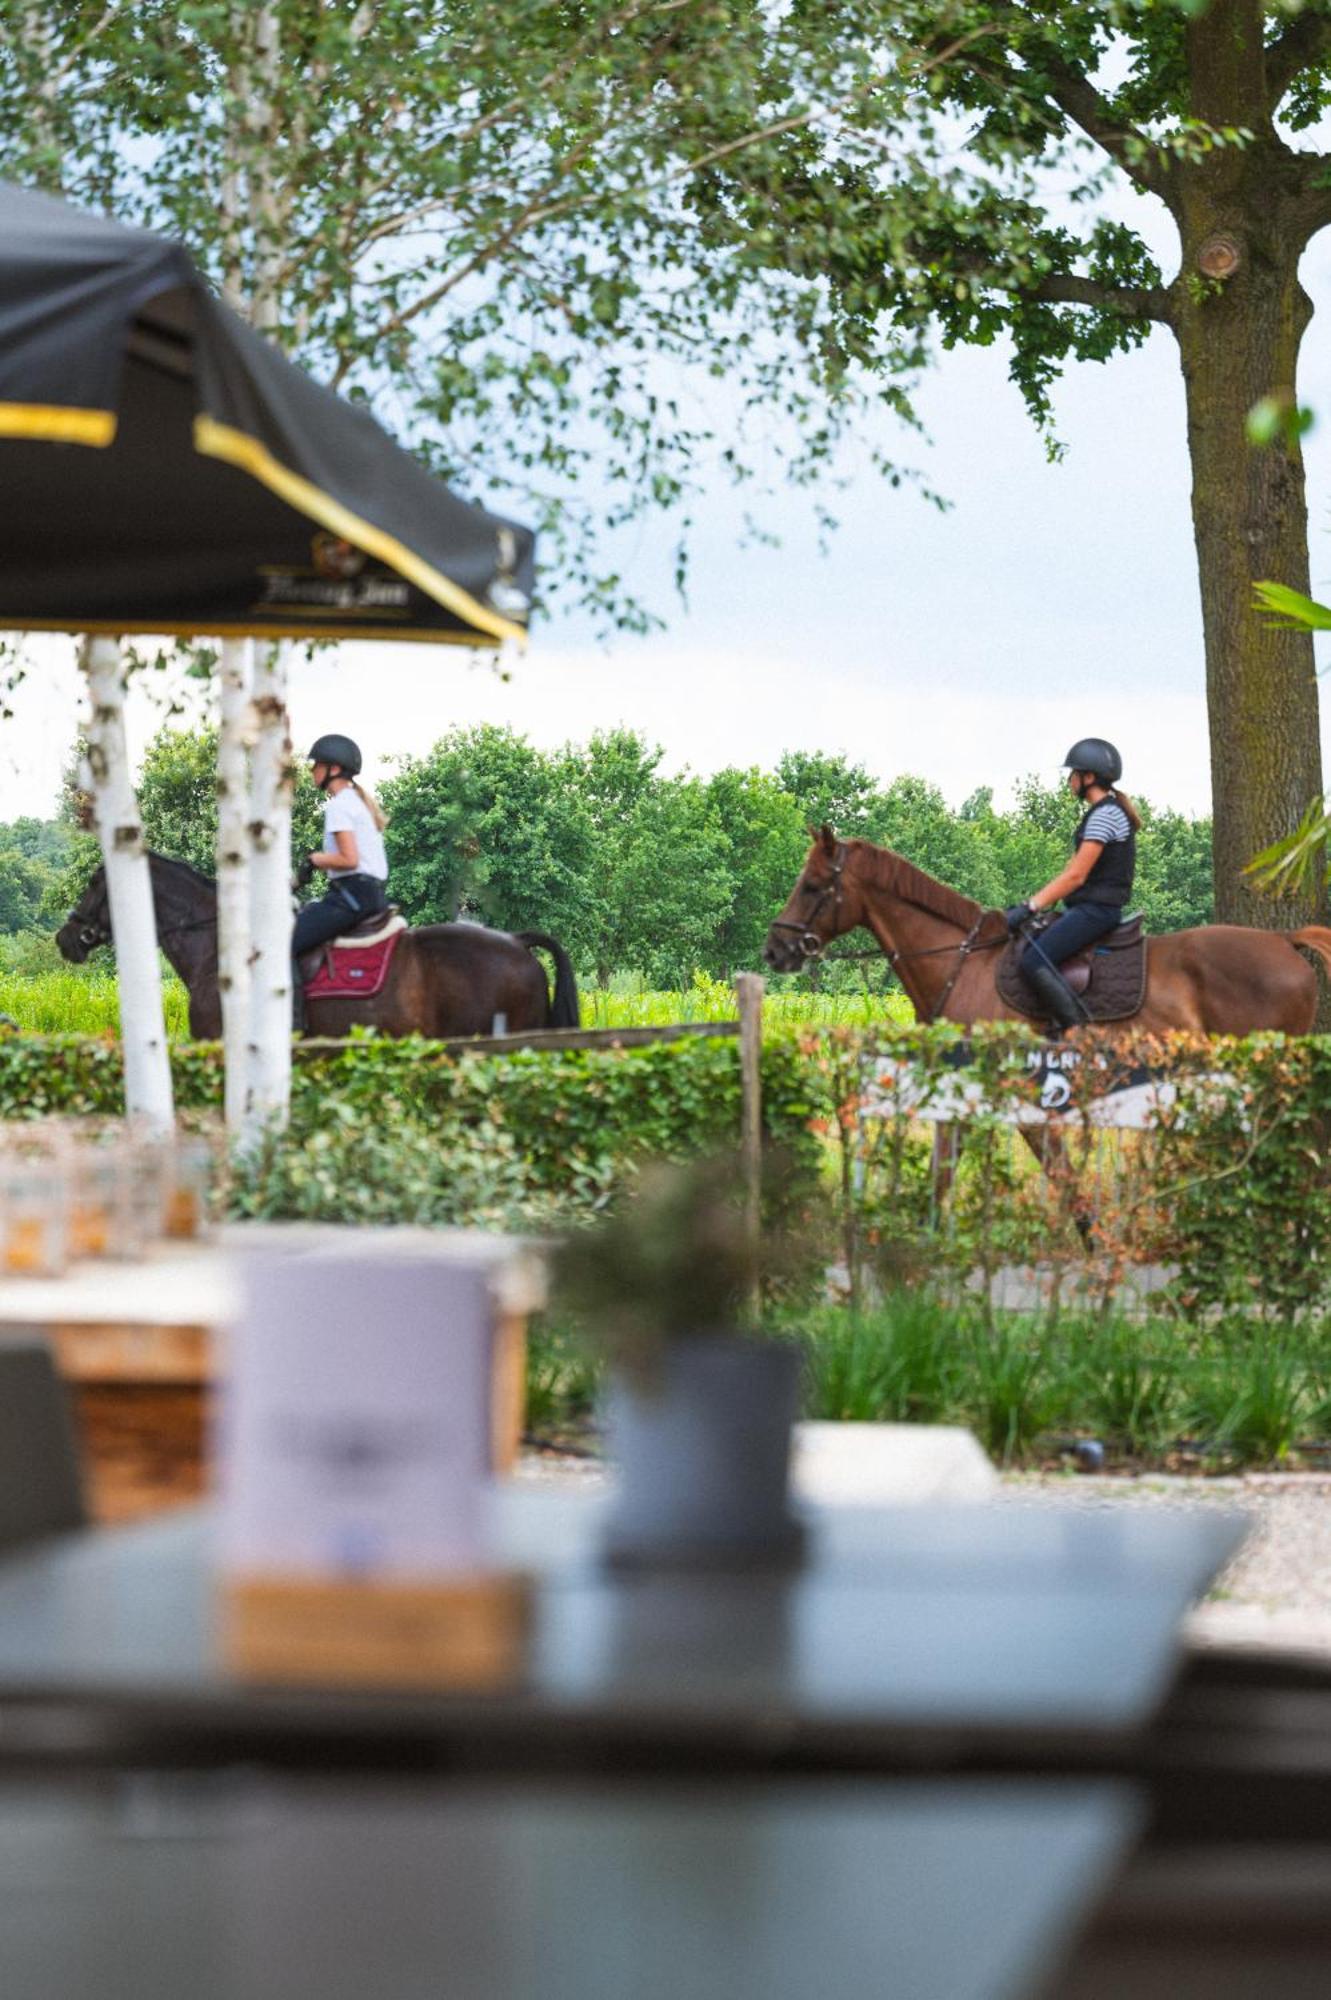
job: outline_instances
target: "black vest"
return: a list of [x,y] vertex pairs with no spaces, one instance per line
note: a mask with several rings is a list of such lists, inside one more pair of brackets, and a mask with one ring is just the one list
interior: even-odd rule
[[[1135,832],[1131,827],[1127,841],[1107,843],[1083,885],[1064,899],[1068,906],[1087,903],[1124,907],[1131,897],[1135,870]],[[1074,836],[1074,854],[1082,842],[1093,807],[1083,817]]]

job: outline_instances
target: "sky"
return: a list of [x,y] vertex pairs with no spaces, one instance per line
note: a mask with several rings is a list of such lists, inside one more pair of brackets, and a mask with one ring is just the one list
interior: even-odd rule
[[[333,728],[360,740],[371,780],[391,772],[394,756],[422,753],[454,724],[506,723],[546,748],[623,723],[664,747],[666,768],[707,773],[727,763],[771,767],[787,748],[847,752],[884,782],[905,771],[933,780],[954,805],[986,783],[1002,803],[1028,771],[1053,780],[1074,738],[1107,734],[1123,752],[1126,787],[1159,805],[1199,814],[1210,808],[1202,636],[1189,508],[1183,389],[1173,337],[1159,328],[1141,350],[1103,365],[1074,364],[1055,396],[1064,461],[1051,464],[1011,385],[1000,348],[942,355],[918,397],[930,444],[884,429],[881,442],[954,503],[940,514],[908,486],[895,490],[859,471],[831,503],[843,524],[823,555],[807,496],[781,495],[762,517],[782,534],[781,548],[741,547],[740,505],[720,484],[699,509],[688,606],[670,601],[668,527],[649,523],[632,532],[622,555],[668,621],[664,633],[603,643],[575,616],[552,616],[536,627],[527,654],[506,657],[507,680],[460,650],[357,642],[295,667],[291,717],[297,747]],[[0,820],[52,811],[79,710],[72,642],[33,642],[34,669],[0,730]],[[1322,416],[1307,445],[1314,592],[1331,591],[1331,249],[1324,235],[1305,261],[1304,282],[1320,311],[1304,341],[1301,395]],[[141,696],[130,714],[136,756],[160,719]],[[1331,699],[1324,699],[1324,758],[1331,771]]]

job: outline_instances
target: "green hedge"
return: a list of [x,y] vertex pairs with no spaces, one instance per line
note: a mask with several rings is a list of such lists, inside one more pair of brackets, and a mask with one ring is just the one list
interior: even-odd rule
[[[885,1054],[907,1062],[919,1098],[951,1088],[958,1073],[948,1062],[961,1036],[952,1028],[806,1036],[799,1043],[829,1104],[822,1124],[839,1169],[844,1242],[854,1296],[870,1296],[873,1277],[927,1276],[974,1284],[1005,1264],[1032,1265],[1111,1306],[1130,1267],[1156,1263],[1174,1273],[1168,1301],[1176,1311],[1193,1314],[1241,1305],[1280,1314],[1331,1304],[1331,1038],[1258,1036],[1242,1040],[1138,1036],[1075,1040],[1086,1058],[1060,1125],[1060,1152],[1041,1170],[1010,1119],[1019,1106],[1035,1101],[1030,1035],[1005,1023],[973,1033],[965,1077],[978,1099],[961,1123],[954,1185],[943,1203],[931,1164],[932,1129],[915,1117],[861,1115],[873,1099],[876,1066]],[[1140,1068],[1168,1074],[1177,1096],[1148,1132],[1095,1129],[1089,1107],[1108,1079]]]
[[[960,1287],[1013,1262],[1063,1271],[1082,1296],[1097,1289],[1108,1307],[1131,1264],[1171,1266],[1175,1309],[1195,1313],[1238,1304],[1280,1313],[1331,1304],[1331,1039],[1264,1036],[1238,1042],[1132,1039],[1087,1046],[1112,1064],[1167,1066],[1179,1095],[1154,1132],[1094,1134],[1082,1117],[1097,1080],[1089,1062],[1075,1087],[1061,1157],[1042,1173],[1007,1119],[1015,1103],[1033,1095],[1026,1064],[1033,1040],[1009,1025],[974,1034],[966,1076],[978,1095],[963,1124],[955,1184],[943,1202],[931,1166],[931,1128],[909,1115],[863,1117],[883,1055],[907,1062],[923,1095],[951,1085],[958,1030],[881,1027],[770,1035],[762,1052],[765,1130],[824,1181],[824,1210],[858,1298],[899,1275]],[[739,1131],[739,1052],[735,1039],[693,1039],[613,1050],[454,1052],[423,1041],[365,1038],[304,1052],[294,1070],[291,1128],[231,1190],[234,1209],[245,1214],[532,1224],[600,1205],[645,1153],[683,1154],[734,1143]],[[120,1111],[120,1053],[111,1041],[0,1035],[0,1118]],[[215,1045],[182,1045],[171,1052],[181,1111],[216,1114],[221,1102],[221,1054]]]
[[[735,1038],[699,1038],[618,1049],[457,1053],[418,1039],[391,1041],[363,1038],[302,1053],[293,1072],[290,1130],[232,1188],[233,1206],[242,1214],[492,1223],[538,1222],[601,1203],[634,1161],[645,1153],[683,1154],[735,1144],[740,1122],[739,1055]],[[0,1118],[119,1113],[124,1108],[119,1050],[109,1040],[0,1036]],[[766,1134],[815,1169],[820,1148],[810,1129],[809,1071],[792,1038],[770,1042],[763,1055]],[[216,1044],[193,1044],[171,1050],[176,1096],[181,1113],[218,1112],[222,1099],[222,1053]]]

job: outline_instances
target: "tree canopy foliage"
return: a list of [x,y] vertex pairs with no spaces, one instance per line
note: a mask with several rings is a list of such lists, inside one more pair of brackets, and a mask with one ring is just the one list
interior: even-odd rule
[[[928,780],[904,774],[885,785],[843,753],[789,754],[773,772],[729,766],[707,777],[663,772],[661,749],[626,728],[545,752],[512,730],[487,725],[451,731],[422,756],[405,758],[377,790],[389,817],[390,894],[415,924],[466,918],[506,929],[551,931],[568,946],[585,979],[635,971],[659,987],[685,985],[696,970],[722,976],[760,967],[763,938],[804,862],[811,825],[830,819],[840,833],[894,846],[927,870],[993,908],[1021,900],[1061,870],[1078,812],[1067,792],[1029,777],[1005,811],[983,790],[954,810]],[[164,728],[148,747],[138,782],[149,845],[210,872],[215,826],[216,731]],[[1143,817],[1136,902],[1155,932],[1210,921],[1209,823],[1137,801]],[[95,844],[63,823],[25,820],[0,829],[0,872],[7,851],[32,855],[43,870],[43,897],[23,903],[19,874],[14,912],[0,903],[0,929],[32,929],[63,916],[97,858]],[[294,813],[293,861],[320,842],[320,799],[303,772]],[[865,976],[844,966],[837,978]]]
[[[723,470],[745,485],[776,455],[806,479],[826,468],[852,402],[842,363],[841,307],[825,286],[771,270],[777,218],[757,223],[734,188],[773,200],[790,168],[826,157],[827,134],[846,163],[872,172],[906,110],[904,92],[941,60],[922,45],[933,11],[871,9],[856,33],[836,9],[772,9],[725,0],[513,0],[480,8],[467,0],[136,0],[134,7],[0,0],[0,173],[182,237],[223,291],[325,381],[363,398],[445,477],[526,510],[547,534],[545,577],[609,620],[639,624],[647,617],[634,579],[619,573],[603,532],[648,511],[673,513],[679,573],[686,562],[690,502],[705,474]],[[853,397],[897,399],[896,374],[916,359],[914,340],[875,343],[876,378]],[[691,371],[726,382],[712,409],[687,386]],[[861,134],[845,114],[872,101],[887,113]]]
[[[258,322],[319,373],[375,407],[441,473],[530,513],[547,533],[545,578],[612,622],[646,622],[638,579],[620,570],[612,530],[643,513],[666,517],[682,578],[695,496],[718,470],[751,490],[772,465],[810,483],[823,513],[848,431],[892,478],[901,477],[882,412],[913,422],[910,389],[933,344],[1004,344],[1017,389],[1056,452],[1053,387],[1069,360],[1106,360],[1164,327],[1177,342],[1184,376],[1210,712],[1216,884],[1222,915],[1266,921],[1242,875],[1253,854],[1293,828],[1322,785],[1310,641],[1253,617],[1250,590],[1264,576],[1307,590],[1307,521],[1298,423],[1277,425],[1263,450],[1249,447],[1244,420],[1256,405],[1297,411],[1298,349],[1312,309],[1298,279],[1302,251],[1331,218],[1331,162],[1318,136],[1331,93],[1331,0],[1183,0],[1125,9],[1119,0],[817,0],[774,9],[749,0],[511,0],[481,9],[464,0],[140,0],[133,6],[0,0],[0,171],[182,236],[231,297],[263,302]],[[1151,204],[1178,246],[1162,263],[1140,204]]]

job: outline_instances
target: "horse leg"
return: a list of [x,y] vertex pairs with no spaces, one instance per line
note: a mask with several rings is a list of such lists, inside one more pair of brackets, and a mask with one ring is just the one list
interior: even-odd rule
[[1092,1246],[1095,1218],[1094,1202],[1084,1195],[1071,1165],[1060,1127],[1053,1122],[1042,1126],[1023,1125],[1019,1128],[1023,1138],[1045,1174],[1051,1181],[1059,1176],[1060,1205],[1073,1221],[1084,1249],[1089,1251]]
[[960,1150],[960,1136],[957,1126],[950,1122],[937,1122],[933,1128],[931,1172],[935,1210],[940,1215],[950,1194],[955,1180]]

